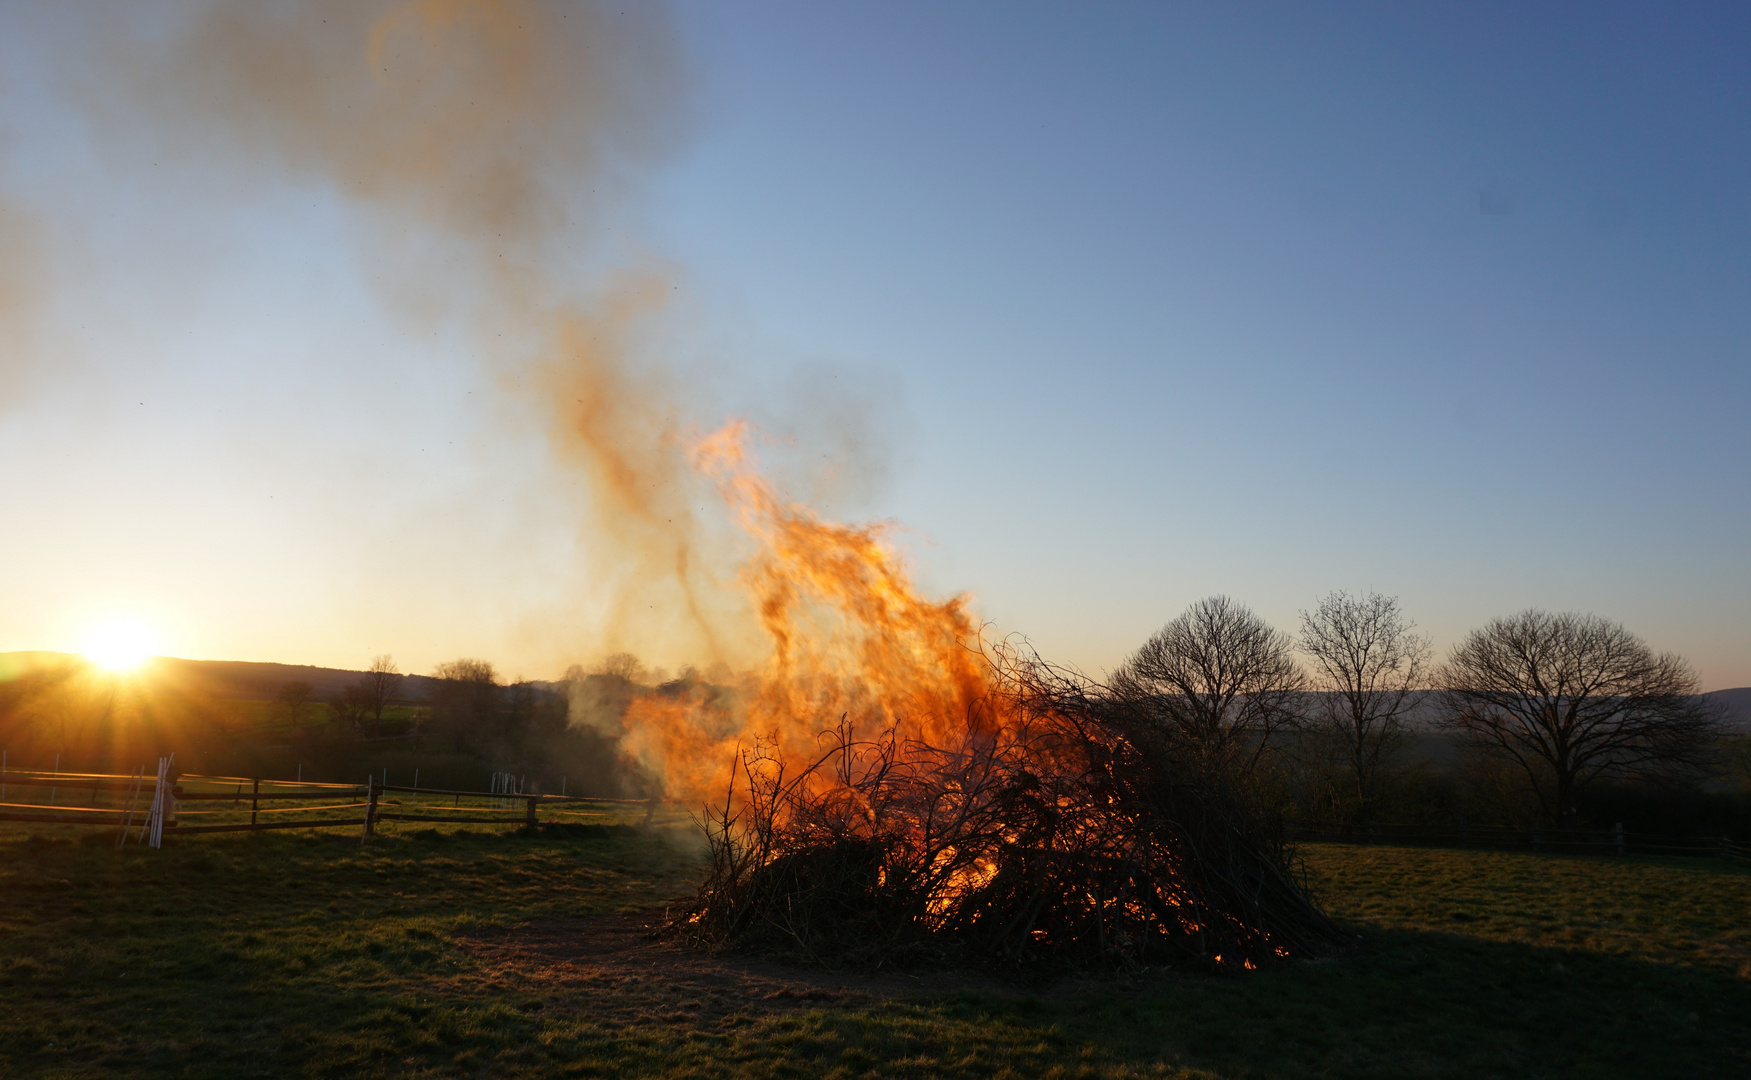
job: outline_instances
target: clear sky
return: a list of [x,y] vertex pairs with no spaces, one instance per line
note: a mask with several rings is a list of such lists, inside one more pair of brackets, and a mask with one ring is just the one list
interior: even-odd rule
[[[538,151],[549,216],[508,226],[567,239],[522,258],[549,293],[590,311],[647,305],[612,299],[629,273],[668,297],[612,369],[639,384],[640,436],[749,416],[777,439],[768,452],[788,485],[835,517],[895,519],[932,594],[968,591],[997,629],[1027,634],[1045,656],[1100,671],[1199,596],[1226,591],[1286,630],[1331,589],[1393,593],[1441,648],[1487,618],[1530,606],[1601,613],[1696,662],[1709,689],[1751,683],[1751,10],[1740,4],[698,4],[622,32],[608,16],[559,54],[564,72],[624,63],[631,73],[538,83],[546,125],[583,115],[575,154]],[[625,531],[552,428],[543,396],[591,389],[493,352],[551,304],[504,303],[492,248],[358,170],[373,144],[326,149],[344,107],[304,119],[213,104],[212,79],[189,90],[170,70],[229,47],[207,5],[65,13],[58,4],[0,4],[0,443],[7,474],[0,649],[77,648],[94,621],[131,614],[173,655],[359,666],[388,651],[412,671],[464,654],[537,678],[623,645],[673,666],[697,653],[628,577],[658,541]],[[720,535],[698,487],[680,478],[655,504],[697,514],[699,536]],[[366,69],[363,35],[311,36],[342,73]]]

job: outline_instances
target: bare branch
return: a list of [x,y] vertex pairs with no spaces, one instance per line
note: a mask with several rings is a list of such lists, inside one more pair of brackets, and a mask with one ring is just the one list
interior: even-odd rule
[[1293,722],[1305,679],[1291,655],[1291,640],[1240,604],[1222,595],[1200,600],[1147,641],[1111,675],[1112,695],[1154,726],[1159,737],[1213,770],[1250,774],[1275,731]]
[[1415,627],[1400,613],[1396,598],[1372,594],[1354,598],[1340,591],[1327,596],[1312,613],[1302,612],[1299,648],[1312,661],[1311,695],[1304,720],[1311,731],[1334,741],[1341,750],[1355,785],[1358,813],[1365,815],[1374,803],[1381,770],[1402,742],[1405,716],[1420,702],[1432,655],[1429,640],[1413,632]]
[[1657,654],[1620,624],[1590,615],[1529,610],[1494,620],[1457,645],[1439,675],[1445,726],[1470,735],[1480,746],[1516,762],[1527,775],[1547,815],[1561,820],[1574,816],[1577,792],[1601,777],[1643,778],[1661,773],[1686,773],[1705,767],[1713,745],[1722,730],[1720,710],[1698,694],[1696,675],[1686,662],[1671,653]]

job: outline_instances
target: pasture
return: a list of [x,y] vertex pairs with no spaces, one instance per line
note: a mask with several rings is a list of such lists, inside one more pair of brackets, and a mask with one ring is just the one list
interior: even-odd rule
[[1702,859],[1605,858],[1323,845],[1303,849],[1318,899],[1359,937],[1351,954],[1239,977],[1167,972],[1019,987],[964,973],[815,971],[688,953],[641,936],[666,905],[691,893],[698,859],[683,834],[620,826],[412,828],[391,822],[367,845],[355,833],[223,835],[171,839],[163,850],[113,848],[111,831],[22,826],[0,834],[0,1074],[9,1077],[558,1077],[1053,1076],[1074,1077],[1475,1077],[1744,1076],[1751,1068],[1751,874],[1741,865]]

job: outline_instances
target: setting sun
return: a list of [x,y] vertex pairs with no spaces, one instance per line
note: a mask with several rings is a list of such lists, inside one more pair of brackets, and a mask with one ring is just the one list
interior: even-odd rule
[[83,651],[86,657],[103,669],[119,672],[137,669],[153,652],[156,644],[151,632],[142,624],[132,619],[113,619],[96,626],[87,638]]

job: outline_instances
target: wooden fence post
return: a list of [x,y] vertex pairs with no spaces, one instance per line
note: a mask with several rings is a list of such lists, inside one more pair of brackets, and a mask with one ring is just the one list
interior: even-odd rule
[[1625,852],[1624,830],[1621,822],[1615,822],[1614,827],[1615,850],[1617,856],[1623,856]]
[[250,826],[255,826],[257,822],[259,796],[260,778],[256,777],[253,783],[252,792],[252,805]]
[[528,829],[534,830],[537,825],[536,809],[537,803],[537,797],[531,796],[526,799],[526,813],[525,824]]
[[1531,842],[1533,851],[1538,853],[1541,849],[1541,833],[1539,824],[1534,823],[1531,830]]
[[129,790],[128,807],[119,831],[117,847],[125,846],[126,837],[131,825],[143,780],[143,773],[144,765],[136,768],[131,778],[131,786]]
[[375,774],[368,774],[367,781],[367,804],[361,831],[361,843],[373,834],[373,820],[377,797],[375,786]]

